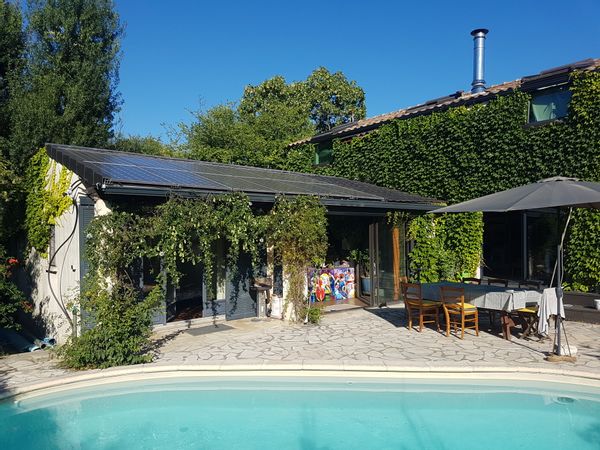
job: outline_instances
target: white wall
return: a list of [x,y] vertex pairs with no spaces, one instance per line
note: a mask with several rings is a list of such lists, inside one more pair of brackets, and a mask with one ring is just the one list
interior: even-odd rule
[[[76,210],[72,205],[63,215],[56,220],[55,231],[55,250],[66,241],[68,242],[56,253],[52,267],[49,267],[49,257],[43,257],[33,249],[29,256],[28,263],[31,271],[32,283],[31,299],[34,305],[33,318],[44,329],[47,336],[56,338],[62,344],[73,332],[70,322],[72,315],[72,303],[76,300],[79,293],[80,275],[80,268],[79,223],[76,224]],[[80,185],[73,194],[79,206],[81,196],[85,196],[85,186]],[[55,174],[60,173],[61,165],[56,163]],[[73,174],[71,184],[78,180],[77,176]]]

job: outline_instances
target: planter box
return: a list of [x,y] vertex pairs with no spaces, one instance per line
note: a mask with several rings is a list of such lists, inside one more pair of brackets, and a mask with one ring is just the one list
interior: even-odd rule
[[594,293],[585,293],[574,291],[564,291],[564,303],[566,319],[572,321],[600,324],[600,312],[596,309],[594,299],[600,299],[600,294]]
[[370,277],[360,277],[361,283],[361,293],[364,294],[370,294],[371,292],[371,281]]

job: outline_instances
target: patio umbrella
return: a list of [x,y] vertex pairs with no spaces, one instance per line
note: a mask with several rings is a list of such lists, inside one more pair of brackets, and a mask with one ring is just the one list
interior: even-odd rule
[[[571,207],[600,209],[600,183],[581,181],[575,178],[559,177],[553,177],[530,184],[503,191],[442,208],[431,211],[433,213],[493,212],[501,212],[518,211],[547,208],[556,208]],[[557,262],[555,267],[557,275],[557,310],[559,313],[563,298],[562,285],[563,263],[562,254],[564,240],[570,217],[569,213],[557,252]],[[557,351],[560,355],[560,333],[561,321],[560,314],[557,314]]]

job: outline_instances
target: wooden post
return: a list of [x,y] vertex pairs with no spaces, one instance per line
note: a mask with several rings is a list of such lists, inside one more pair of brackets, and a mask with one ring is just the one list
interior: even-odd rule
[[400,272],[401,268],[400,261],[400,231],[398,227],[393,227],[392,231],[393,249],[393,259],[394,293],[393,300],[397,302],[400,298]]

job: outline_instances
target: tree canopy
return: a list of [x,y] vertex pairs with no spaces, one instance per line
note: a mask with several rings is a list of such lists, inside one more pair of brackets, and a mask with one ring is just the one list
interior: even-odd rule
[[165,144],[158,139],[150,135],[146,136],[134,135],[122,135],[118,134],[113,140],[109,147],[113,149],[123,151],[135,153],[140,153],[157,156],[177,156],[175,151],[169,146]]
[[363,90],[353,81],[349,81],[341,72],[331,73],[324,67],[316,69],[305,81],[287,83],[283,76],[275,76],[255,86],[247,85],[238,103],[219,105],[208,110],[195,113],[195,121],[190,125],[182,125],[183,133],[187,139],[186,150],[191,157],[204,160],[280,168],[285,168],[286,144],[328,130],[334,126],[363,118],[366,113]]
[[26,31],[30,41],[23,71],[15,80],[10,101],[13,126],[11,141],[11,159],[22,170],[33,153],[47,141],[90,146],[106,146],[111,137],[114,115],[119,110],[120,100],[117,91],[120,39],[122,31],[112,0],[29,0],[26,17],[27,27]]
[[10,94],[9,87],[9,80],[18,69],[22,61],[24,48],[24,34],[22,28],[22,16],[18,6],[5,0],[0,0],[0,148],[6,157],[6,139],[9,137],[11,125],[10,115],[8,109],[8,102]]

